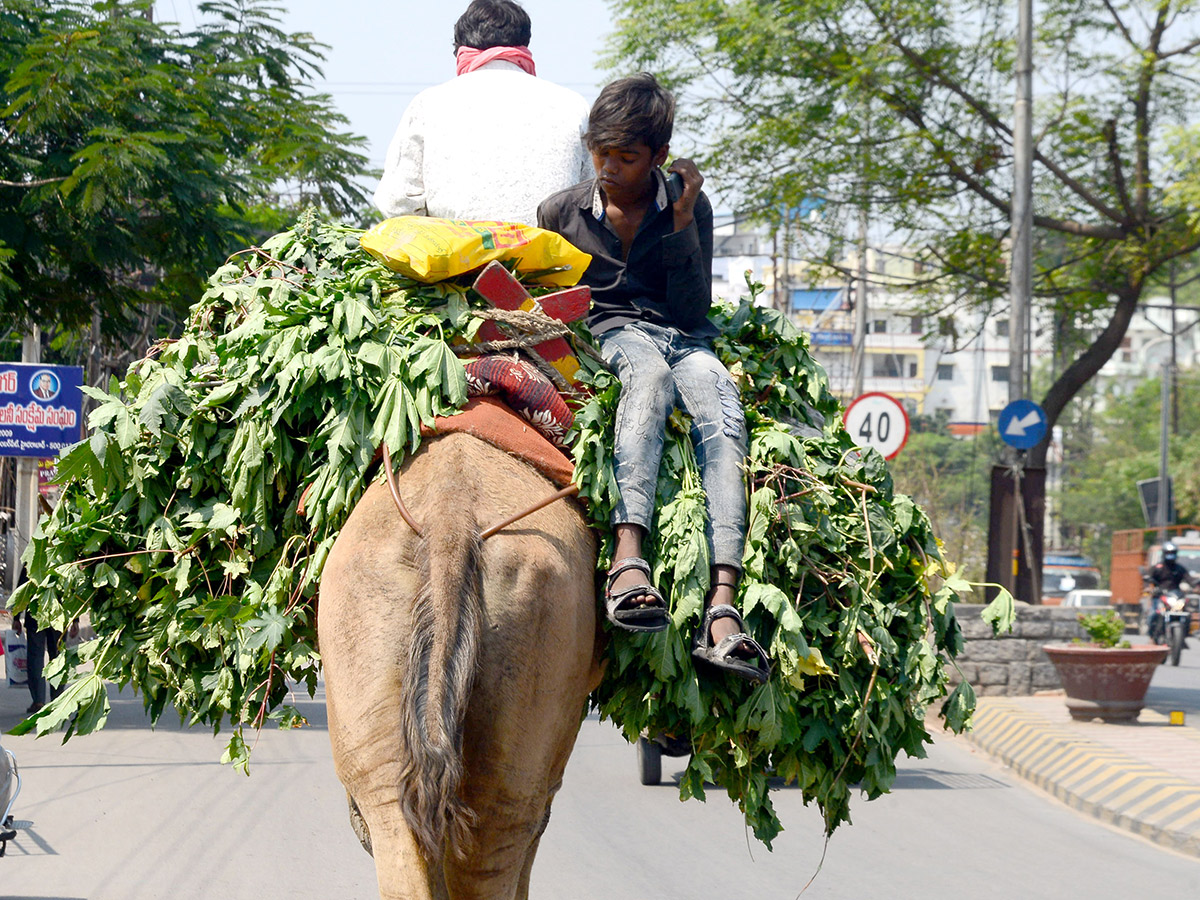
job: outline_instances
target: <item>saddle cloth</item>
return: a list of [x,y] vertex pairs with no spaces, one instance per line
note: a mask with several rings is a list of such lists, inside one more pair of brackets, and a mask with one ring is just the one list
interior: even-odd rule
[[468,433],[526,462],[562,489],[571,485],[574,468],[572,460],[529,422],[501,400],[490,396],[478,396],[470,398],[465,407],[456,415],[436,418],[433,428],[422,427],[422,434],[431,437],[454,433]]

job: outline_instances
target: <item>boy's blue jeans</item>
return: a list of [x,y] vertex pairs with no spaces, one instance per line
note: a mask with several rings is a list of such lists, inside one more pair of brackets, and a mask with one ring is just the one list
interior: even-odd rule
[[649,531],[655,509],[655,495],[667,419],[677,403],[693,420],[692,435],[707,503],[707,533],[713,565],[726,565],[741,569],[746,527],[746,495],[743,476],[747,445],[744,415],[736,385],[705,339],[689,337],[675,329],[646,322],[635,322],[600,334],[601,353],[622,384],[615,429],[615,476],[621,498],[613,514],[613,524],[636,524]]

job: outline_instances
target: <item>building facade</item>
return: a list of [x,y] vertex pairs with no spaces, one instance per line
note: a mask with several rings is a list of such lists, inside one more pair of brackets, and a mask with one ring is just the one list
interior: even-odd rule
[[[924,415],[945,421],[951,433],[965,437],[990,427],[1009,400],[1010,337],[1007,317],[968,309],[931,317],[925,313],[907,288],[922,276],[921,264],[897,246],[867,250],[866,332],[864,340],[863,392],[882,391],[898,399],[912,415]],[[857,257],[853,252],[831,272],[819,272],[805,262],[783,259],[780,242],[764,231],[727,216],[716,223],[713,293],[717,299],[734,299],[747,294],[747,277],[765,286],[758,301],[783,310],[795,324],[810,334],[813,353],[828,373],[831,389],[846,402],[854,397],[853,363]],[[1200,309],[1170,307],[1168,300],[1148,298],[1132,321],[1121,347],[1098,375],[1098,387],[1120,393],[1159,371],[1172,356],[1181,369],[1200,365]],[[1031,373],[1052,371],[1053,322],[1034,310],[1026,369]]]

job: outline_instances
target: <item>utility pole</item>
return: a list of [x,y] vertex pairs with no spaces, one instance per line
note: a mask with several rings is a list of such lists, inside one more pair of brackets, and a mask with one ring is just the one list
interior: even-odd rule
[[1032,10],[1032,0],[1020,0],[1019,7],[1013,142],[1014,182],[1012,201],[1010,286],[1009,374],[1008,393],[1009,402],[1021,399],[1025,389],[1025,349],[1029,327],[1029,309],[1032,291]]
[[783,305],[781,300],[782,294],[780,288],[780,284],[778,264],[778,227],[772,228],[772,246],[771,257],[772,279],[772,308],[779,311],[784,311]]
[[868,290],[867,286],[868,274],[867,254],[868,250],[868,212],[865,206],[859,209],[859,231],[855,307],[854,329],[851,364],[852,372],[852,399],[861,396],[864,392],[866,326],[868,319]]
[[[1028,340],[1032,291],[1032,156],[1033,144],[1032,121],[1033,11],[1032,0],[1019,0],[1016,58],[1013,139],[1013,188],[1011,202],[1010,293],[1008,392],[1009,404],[1024,399],[1027,391],[1026,348]],[[987,580],[1010,588],[1017,598],[1040,603],[1040,561],[1044,520],[1044,469],[1025,469],[1026,450],[1012,450],[1007,457],[1007,464],[993,466],[990,505]]]
[[1174,370],[1172,362],[1163,363],[1161,382],[1160,445],[1157,521],[1160,542],[1166,542],[1170,521],[1171,502],[1168,451],[1169,441],[1170,403],[1172,383]]
[[[1177,275],[1176,260],[1172,260],[1170,266],[1170,280],[1169,284],[1170,294],[1170,362],[1172,374],[1178,371],[1177,344],[1179,334],[1177,323]],[[1178,392],[1172,384],[1172,434],[1179,435],[1179,401]]]

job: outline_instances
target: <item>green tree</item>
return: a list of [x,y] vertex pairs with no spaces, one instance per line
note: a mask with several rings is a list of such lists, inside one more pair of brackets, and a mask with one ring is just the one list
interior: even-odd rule
[[201,24],[190,32],[152,21],[150,0],[99,2],[5,0],[0,20],[0,150],[0,310],[11,327],[39,324],[54,331],[101,324],[111,333],[158,327],[158,310],[180,309],[197,299],[202,280],[232,251],[240,248],[266,218],[278,220],[281,189],[338,214],[349,214],[367,202],[355,178],[367,172],[362,139],[348,134],[329,97],[313,91],[310,81],[319,71],[321,46],[308,34],[285,34],[260,0],[220,0],[199,4]]
[[[891,0],[614,0],[618,26],[609,46],[611,67],[656,70],[680,95],[683,128],[695,130],[706,173],[745,209],[794,210],[815,196],[826,200],[821,219],[806,225],[811,237],[823,228],[830,259],[836,259],[848,217],[864,205],[907,246],[921,248],[924,273],[915,285],[935,303],[969,303],[989,310],[1007,303],[1007,248],[1011,212],[1014,9],[988,0]],[[1041,400],[1052,425],[1072,399],[1118,348],[1143,291],[1172,263],[1200,249],[1200,136],[1194,80],[1200,72],[1200,27],[1195,0],[1050,0],[1039,5],[1035,45],[1035,301],[1052,306],[1064,332],[1082,343],[1070,351]],[[1045,462],[1045,442],[1030,454],[1034,465]]]
[[[1059,499],[1064,530],[1090,555],[1101,561],[1109,560],[1111,536],[1114,530],[1145,527],[1135,482],[1159,476],[1160,446],[1161,380],[1151,377],[1126,395],[1108,394],[1090,426],[1073,429],[1068,436],[1063,483]],[[1200,523],[1200,443],[1195,438],[1200,429],[1200,372],[1191,370],[1180,373],[1176,382],[1179,399],[1179,431],[1169,436],[1169,466],[1174,483],[1178,521]]]
[[943,423],[918,418],[904,447],[889,465],[897,490],[911,496],[929,516],[933,531],[944,542],[946,557],[958,564],[967,580],[979,582],[985,580],[990,472],[996,450],[994,434],[987,433],[971,438],[955,438],[947,433]]

